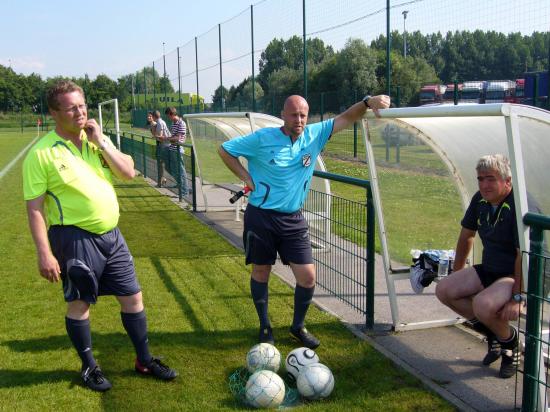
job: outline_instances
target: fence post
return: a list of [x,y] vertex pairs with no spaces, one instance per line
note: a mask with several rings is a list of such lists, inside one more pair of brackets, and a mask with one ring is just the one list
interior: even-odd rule
[[144,136],[142,136],[142,150],[143,168],[143,175],[146,179],[147,175],[147,169],[146,154],[145,145],[146,145]]
[[179,144],[176,151],[177,157],[176,155],[177,161],[177,175],[178,195],[179,202],[182,202],[183,197],[182,194],[182,181],[183,177],[181,172],[181,168],[185,166],[183,166],[182,157],[182,155],[180,151],[180,147]]
[[534,77],[534,86],[533,105],[534,107],[538,107],[539,99],[539,75],[537,72]]
[[367,310],[366,323],[366,327],[371,330],[374,326],[374,318],[375,274],[375,212],[371,186],[369,182],[367,189],[367,283],[367,290],[366,296],[367,300],[366,305]]
[[454,83],[453,98],[454,105],[458,105],[458,80],[455,79],[453,83]]
[[535,225],[531,227],[531,251],[529,261],[526,322],[525,343],[525,355],[523,384],[522,411],[537,411],[537,406],[542,407],[537,401],[539,393],[540,340],[541,334],[541,310],[543,298],[543,267],[542,263],[543,243],[543,230],[539,227]]
[[196,180],[195,176],[196,174],[195,159],[195,155],[194,148],[195,147],[191,146],[191,166],[192,188],[192,194],[193,212],[197,212],[196,191]]
[[396,164],[399,164],[400,162],[400,143],[401,129],[397,129],[396,132]]
[[[357,148],[358,144],[357,127],[357,122],[354,122],[353,127],[353,154],[354,158],[357,158]],[[358,99],[357,94],[357,90],[355,90],[354,93],[354,102],[357,102]]]
[[386,162],[389,162],[390,158],[390,134],[388,131],[385,141],[385,154]]
[[397,108],[401,107],[400,102],[401,87],[399,85],[397,86],[396,87],[396,106]]
[[324,115],[324,98],[325,92],[321,92],[320,95],[320,120],[323,121]]

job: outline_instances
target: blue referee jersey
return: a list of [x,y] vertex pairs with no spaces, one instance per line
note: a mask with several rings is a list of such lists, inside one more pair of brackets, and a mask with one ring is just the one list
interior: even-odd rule
[[257,207],[285,213],[291,213],[300,209],[306,199],[317,158],[330,137],[333,129],[333,118],[325,121],[306,126],[301,136],[293,144],[290,136],[285,136],[280,128],[263,128],[249,135],[239,137],[223,143],[222,147],[231,155],[235,157],[243,156],[248,162],[248,169],[256,189],[249,195],[249,203]]

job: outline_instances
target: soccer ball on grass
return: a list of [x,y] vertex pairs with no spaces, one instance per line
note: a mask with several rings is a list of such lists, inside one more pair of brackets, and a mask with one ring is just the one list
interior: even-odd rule
[[253,346],[246,355],[246,366],[250,373],[265,369],[270,371],[277,372],[279,369],[281,361],[281,357],[280,353],[276,347],[268,343],[260,343]]
[[285,366],[289,380],[294,383],[297,379],[300,371],[307,365],[314,363],[318,363],[319,359],[318,355],[311,349],[305,347],[301,347],[293,350],[287,355],[285,362]]
[[297,388],[300,394],[307,399],[314,400],[328,397],[331,393],[334,387],[334,378],[330,369],[322,363],[314,363],[309,365],[304,366],[300,372],[297,379]]
[[251,375],[246,384],[245,395],[247,402],[252,406],[258,408],[276,408],[283,402],[285,395],[285,385],[282,379],[274,372],[267,370],[259,370]]

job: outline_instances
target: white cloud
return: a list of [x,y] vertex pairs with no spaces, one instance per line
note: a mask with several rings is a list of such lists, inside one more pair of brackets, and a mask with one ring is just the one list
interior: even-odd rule
[[31,56],[18,56],[20,57],[4,58],[6,57],[0,58],[0,64],[7,67],[11,67],[16,73],[30,74],[31,73],[41,73],[46,66],[46,64],[41,60],[35,57]]

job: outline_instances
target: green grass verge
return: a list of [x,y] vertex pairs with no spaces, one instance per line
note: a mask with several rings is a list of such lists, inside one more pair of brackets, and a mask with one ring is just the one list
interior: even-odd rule
[[[20,163],[2,179],[0,205],[0,254],[4,256],[0,271],[4,283],[0,293],[1,320],[0,325],[0,397],[2,410],[172,410],[207,411],[247,409],[233,399],[227,387],[228,376],[244,363],[245,354],[256,340],[257,320],[249,295],[249,268],[244,267],[242,253],[231,246],[215,232],[196,220],[190,213],[179,209],[140,180],[117,185],[122,211],[120,226],[134,255],[148,315],[149,337],[153,353],[166,356],[164,360],[180,372],[180,377],[173,382],[165,383],[137,376],[132,369],[134,356],[131,344],[120,323],[118,305],[113,297],[104,297],[93,307],[91,316],[95,355],[115,387],[105,394],[92,393],[81,386],[78,375],[78,359],[64,331],[64,305],[59,284],[50,284],[38,275],[33,243],[28,231],[21,188]],[[366,343],[354,337],[337,319],[313,307],[308,314],[308,325],[324,342],[318,351],[321,360],[331,368],[336,378],[335,390],[328,400],[300,406],[294,410],[331,411],[372,410],[414,411],[451,411],[452,407],[404,371],[396,367]],[[295,346],[287,336],[287,326],[291,320],[293,291],[276,277],[270,284],[270,311],[279,349],[284,356]]]
[[26,146],[36,137],[36,131],[34,134],[30,132],[28,133],[7,133],[3,132],[5,133],[0,133],[0,171]]

